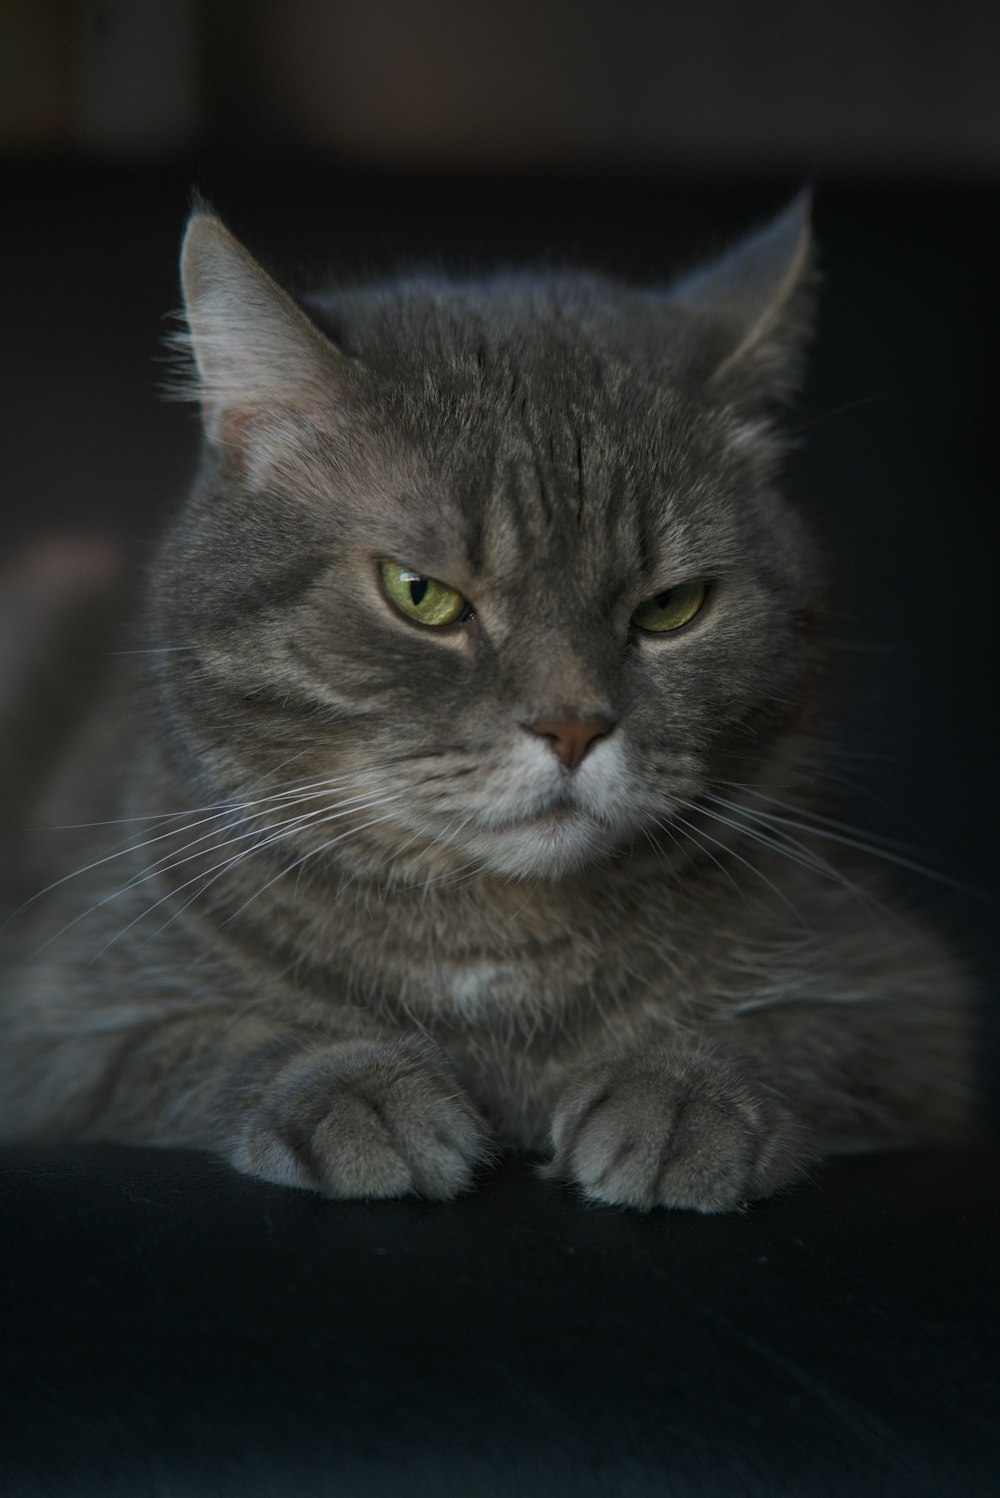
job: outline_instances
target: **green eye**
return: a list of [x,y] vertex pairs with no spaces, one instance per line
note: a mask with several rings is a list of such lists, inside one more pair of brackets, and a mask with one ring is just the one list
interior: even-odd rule
[[467,602],[461,594],[435,579],[426,576],[413,569],[391,561],[383,561],[380,565],[381,577],[386,596],[403,615],[419,623],[432,627],[446,626],[459,620],[468,609]]
[[688,623],[701,610],[707,595],[707,585],[700,581],[681,584],[663,592],[641,604],[633,613],[632,622],[638,629],[651,633],[664,633],[676,630]]

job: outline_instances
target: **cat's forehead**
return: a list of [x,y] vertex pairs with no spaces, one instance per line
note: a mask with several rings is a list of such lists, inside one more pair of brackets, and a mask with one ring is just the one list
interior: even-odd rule
[[572,554],[596,571],[618,572],[662,563],[665,550],[681,558],[710,530],[720,542],[720,500],[733,459],[720,435],[718,414],[699,405],[652,364],[635,320],[636,307],[627,289],[595,278],[520,277],[473,285],[428,281],[394,284],[328,298],[314,308],[317,319],[342,348],[371,371],[387,438],[414,452],[419,461],[418,485],[435,487],[435,504],[413,506],[428,542],[460,549],[474,571],[515,571],[526,562]]
[[500,273],[480,280],[421,276],[329,289],[308,298],[309,311],[342,348],[376,367],[409,355],[455,357],[471,352],[488,357],[499,350],[513,346],[542,357],[558,343],[579,344],[610,320],[626,315],[634,296],[625,285],[596,275]]
[[643,326],[643,300],[624,285],[594,276],[551,275],[542,277],[523,274],[470,282],[426,279],[379,284],[311,299],[310,311],[336,344],[371,372],[379,386],[413,411],[424,409],[430,422],[446,413],[449,403],[460,402],[489,419],[496,431],[516,430],[525,415],[545,409],[591,425],[622,418],[616,398],[625,382],[637,389],[648,381],[650,397],[664,389],[663,365],[669,362],[669,316],[655,342]]
[[472,423],[429,445],[409,468],[405,462],[394,470],[402,482],[377,506],[380,550],[463,586],[478,585],[481,578],[515,600],[525,590],[537,599],[541,580],[551,596],[580,589],[609,598],[644,578],[653,587],[694,574],[726,570],[747,553],[747,526],[732,498],[735,491],[691,460],[690,443],[643,446],[630,431],[614,432],[611,440],[598,423],[554,408],[524,413],[515,430]]

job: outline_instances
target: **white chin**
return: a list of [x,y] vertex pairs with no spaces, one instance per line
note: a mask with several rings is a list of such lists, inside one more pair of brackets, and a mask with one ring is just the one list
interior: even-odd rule
[[498,874],[519,879],[540,878],[553,880],[578,871],[612,851],[614,840],[609,830],[602,827],[585,815],[584,814],[544,816],[494,830],[481,830],[462,836],[463,847]]

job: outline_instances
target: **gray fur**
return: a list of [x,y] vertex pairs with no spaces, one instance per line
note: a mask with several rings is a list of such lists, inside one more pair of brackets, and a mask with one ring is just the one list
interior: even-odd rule
[[[721,261],[666,292],[639,292],[593,276],[509,276],[474,283],[404,280],[291,301],[210,214],[193,217],[182,258],[193,368],[207,427],[202,471],[154,566],[148,655],[97,707],[42,809],[47,823],[119,819],[79,835],[47,874],[54,886],[10,924],[24,955],[3,1007],[2,1115],[7,1134],[107,1139],[211,1149],[250,1174],[343,1197],[461,1192],[499,1143],[529,1147],[594,1201],[723,1210],[779,1188],[825,1154],[947,1136],[961,1128],[967,1105],[967,997],[963,978],[932,936],[893,905],[874,866],[840,847],[816,813],[815,701],[823,667],[823,586],[811,538],[776,486],[782,443],[775,408],[793,392],[809,327],[813,280],[806,205],[803,201]],[[445,581],[473,603],[473,618],[440,631],[406,621],[382,596],[376,563],[386,557]],[[640,635],[629,623],[639,603],[692,579],[711,585],[705,608],[676,635]],[[531,723],[579,718],[613,725],[570,770]]]

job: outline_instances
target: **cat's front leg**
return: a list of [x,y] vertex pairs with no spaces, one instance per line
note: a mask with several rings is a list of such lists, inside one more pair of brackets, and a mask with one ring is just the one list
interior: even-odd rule
[[806,1131],[776,1096],[742,1074],[736,1067],[712,1054],[677,1046],[653,1046],[593,1061],[576,1073],[560,1098],[552,1120],[553,1158],[545,1173],[577,1183],[591,1201],[648,1210],[659,1205],[717,1213],[770,1194],[803,1172],[815,1156]]
[[411,1038],[387,1042],[344,1042],[302,1052],[268,1077],[249,1106],[227,1153],[232,1164],[241,1171],[283,1185],[304,1187],[334,1198],[387,1198],[412,1193],[439,1199],[449,1199],[471,1187],[477,1169],[492,1153],[485,1125],[435,1049]]
[[188,1005],[172,1013],[164,1006],[140,1024],[115,1025],[112,1009],[89,1028],[79,1022],[77,1009],[68,1013],[61,1043],[52,1044],[53,1026],[34,1031],[24,1022],[15,1033],[0,1033],[0,1134],[29,1139],[61,1137],[198,1149],[213,1152],[244,1173],[278,1184],[313,1190],[332,1198],[387,1198],[412,1193],[445,1200],[471,1187],[477,1170],[493,1153],[488,1129],[443,1052],[424,1038],[387,1031],[345,1034],[293,1020],[267,1020],[207,1002],[193,1013]]

